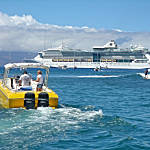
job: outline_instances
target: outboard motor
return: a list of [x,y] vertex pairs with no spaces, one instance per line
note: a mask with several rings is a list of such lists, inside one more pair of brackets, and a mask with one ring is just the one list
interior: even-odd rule
[[42,93],[39,93],[38,100],[38,107],[48,107],[49,105],[49,97],[48,93],[44,92],[40,92]]
[[30,92],[28,92],[25,94],[24,101],[24,107],[27,109],[35,109],[35,94]]

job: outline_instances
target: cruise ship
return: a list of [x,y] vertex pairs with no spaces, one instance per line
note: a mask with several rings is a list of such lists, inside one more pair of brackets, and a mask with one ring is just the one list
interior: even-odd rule
[[88,68],[99,69],[103,68],[118,69],[139,69],[150,68],[150,61],[149,57],[150,51],[146,48],[140,45],[136,46],[131,45],[130,48],[119,48],[114,40],[111,40],[111,41],[107,43],[103,46],[95,46],[90,50],[84,50],[74,49],[64,48],[63,46],[56,48],[50,48],[42,51],[38,53],[38,55],[31,61],[41,63],[45,65],[49,65],[51,67],[55,67],[64,69],[69,68]]

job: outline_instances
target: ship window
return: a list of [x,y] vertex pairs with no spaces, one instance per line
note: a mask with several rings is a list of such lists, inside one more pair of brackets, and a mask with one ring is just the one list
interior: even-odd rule
[[134,60],[130,59],[117,59],[117,62],[126,62],[127,63],[128,62],[132,62]]
[[88,62],[92,62],[92,59],[88,59]]
[[85,58],[84,60],[82,57],[81,62],[91,62],[93,60]]
[[52,59],[53,62],[57,62],[59,60],[57,59]]
[[135,63],[147,63],[147,60],[135,60]]
[[121,59],[117,59],[117,62],[123,62],[123,60]]
[[73,59],[69,59],[69,62],[73,62]]
[[80,62],[82,60],[80,59],[74,59],[75,62]]
[[40,58],[43,58],[42,53],[39,53]]

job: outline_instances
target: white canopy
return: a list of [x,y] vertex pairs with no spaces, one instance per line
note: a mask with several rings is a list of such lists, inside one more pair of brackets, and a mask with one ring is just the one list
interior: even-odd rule
[[8,64],[7,64],[4,66],[5,70],[4,74],[4,78],[7,78],[8,74],[8,70],[12,68],[20,68],[24,69],[29,68],[41,68],[46,70],[46,74],[45,83],[46,86],[48,82],[48,78],[49,70],[50,66],[46,66],[42,64],[38,63],[10,63]]
[[39,63],[10,63],[8,64],[7,64],[4,66],[6,70],[9,70],[11,68],[42,68],[48,70],[50,66],[46,66]]

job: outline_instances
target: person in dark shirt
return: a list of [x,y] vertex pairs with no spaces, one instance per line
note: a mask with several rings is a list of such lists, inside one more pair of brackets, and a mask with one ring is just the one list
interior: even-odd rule
[[148,69],[146,69],[145,72],[145,78],[149,77],[148,76]]

